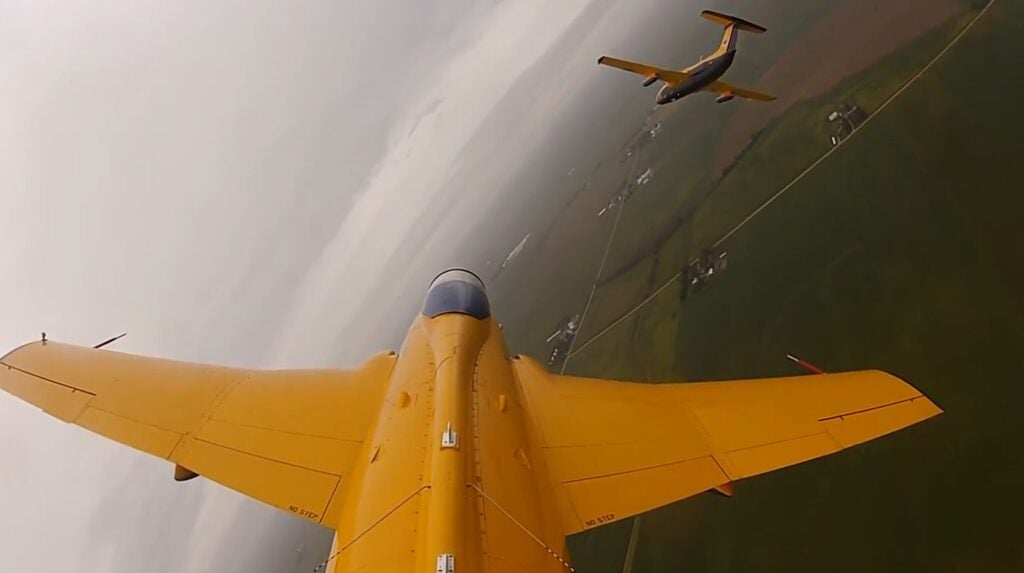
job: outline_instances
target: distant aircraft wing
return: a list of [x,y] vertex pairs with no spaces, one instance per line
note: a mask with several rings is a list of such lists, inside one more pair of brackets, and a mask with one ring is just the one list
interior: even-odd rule
[[38,342],[21,347],[0,359],[0,388],[35,405],[51,415],[137,449],[165,459],[254,498],[326,526],[334,526],[339,512],[336,491],[350,470],[382,401],[395,357],[383,354],[373,357],[357,370],[254,371],[185,363],[50,342]]
[[715,81],[702,89],[721,94],[731,93],[742,98],[760,101],[774,101],[776,97],[748,89],[738,87],[719,81]]
[[646,78],[655,78],[659,80],[671,83],[678,83],[690,77],[690,74],[682,71],[664,69],[640,63],[615,58],[607,56],[602,56],[598,61],[599,64],[608,66],[620,69],[644,76]]
[[549,374],[531,359],[516,360],[516,372],[536,428],[545,463],[561,499],[556,503],[568,534],[632,516],[731,482],[820,457],[903,428],[942,412],[914,387],[884,372],[870,371],[756,380],[698,383],[648,384],[609,381]]

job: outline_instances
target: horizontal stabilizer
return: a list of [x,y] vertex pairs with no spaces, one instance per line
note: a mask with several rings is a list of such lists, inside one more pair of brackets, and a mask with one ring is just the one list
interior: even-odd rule
[[341,510],[339,489],[349,478],[384,397],[395,357],[380,353],[355,370],[247,370],[173,361],[39,340],[0,357],[0,389],[60,419],[139,450],[174,462],[174,480],[184,481],[201,476],[263,502],[328,527],[337,527]]
[[622,519],[710,490],[725,496],[733,495],[732,482],[808,461],[888,434],[939,414],[941,410],[917,389],[893,376],[878,370],[755,380],[646,384],[553,375],[531,360],[520,359],[513,362],[528,410],[532,415],[543,457],[557,494],[564,530],[573,533]]
[[705,10],[700,14],[706,19],[724,26],[735,25],[738,29],[754,33],[761,34],[768,30],[761,26],[740,18],[722,13],[709,10]]

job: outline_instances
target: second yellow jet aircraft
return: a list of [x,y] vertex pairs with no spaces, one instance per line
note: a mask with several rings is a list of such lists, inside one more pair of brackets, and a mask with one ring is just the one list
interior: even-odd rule
[[648,86],[657,81],[666,82],[655,99],[656,103],[661,105],[668,104],[698,91],[709,91],[718,93],[717,102],[722,103],[730,100],[737,96],[748,99],[764,101],[773,101],[775,97],[751,90],[730,85],[717,80],[731,67],[735,56],[739,30],[760,34],[766,32],[765,28],[740,18],[704,9],[702,16],[725,27],[723,37],[717,50],[693,65],[682,70],[670,70],[606,56],[599,58],[598,63],[624,70],[644,76],[643,86]]
[[529,358],[509,354],[480,279],[465,270],[451,270],[436,277],[400,351],[379,353],[354,370],[246,370],[185,363],[44,341],[24,345],[0,359],[0,387],[59,418],[174,463],[176,480],[201,476],[336,531],[328,570],[340,572],[571,572],[565,536],[622,519],[712,489],[728,493],[732,482],[842,450],[936,415],[941,411],[915,388],[888,374],[877,371],[724,382],[647,384],[553,375]]

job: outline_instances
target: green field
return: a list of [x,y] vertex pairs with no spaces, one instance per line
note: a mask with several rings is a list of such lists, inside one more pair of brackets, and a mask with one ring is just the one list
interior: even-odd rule
[[[705,178],[693,183],[686,179],[672,179],[631,201],[620,228],[613,254],[601,282],[608,287],[598,292],[609,317],[607,321],[597,320],[590,322],[590,333],[604,326],[678,272],[683,265],[694,258],[702,247],[713,243],[829,149],[829,132],[824,119],[838,102],[856,103],[871,113],[955,36],[973,15],[967,14],[888,58],[868,72],[850,78],[826,96],[795,106],[769,125],[743,155],[741,161],[718,183],[712,186],[705,172],[692,164],[694,158],[708,163],[713,145],[698,147],[690,154],[680,153],[675,146],[658,149],[654,158],[655,165],[675,160],[686,172],[705,173]],[[653,258],[657,258],[658,266],[647,289],[631,299],[605,294],[620,276],[629,276],[633,266],[642,265]],[[714,124],[717,116],[711,115],[707,122]]]
[[[701,194],[706,198],[692,210],[676,217],[682,221],[669,230],[645,231],[640,225],[629,229],[627,221],[646,221],[667,210],[653,203],[630,202],[630,214],[620,226],[620,234],[633,238],[626,241],[635,244],[637,236],[654,237],[646,246],[636,248],[615,268],[614,258],[605,272],[583,335],[584,339],[607,326],[673,276],[705,246],[715,242],[829,149],[828,136],[823,119],[837,102],[854,102],[872,112],[945,46],[973,18],[973,14],[966,14],[890,57],[870,71],[850,78],[830,94],[794,107],[771,124],[743,155],[740,161],[716,187]],[[665,337],[668,320],[675,326],[678,304],[672,298],[679,288],[673,287],[642,311],[631,327],[622,326],[610,335],[620,340],[602,342],[602,346],[636,345],[636,338],[647,340],[656,348],[652,352],[661,359],[655,365],[645,361],[641,367],[665,377],[679,376],[675,366],[676,354],[670,339]],[[624,364],[596,347],[582,356],[575,366],[582,373],[597,374],[612,371],[632,371],[636,364]],[[645,284],[637,284],[640,274],[648,279]],[[696,193],[683,185],[681,194]],[[622,296],[623,289],[629,289],[631,296]]]
[[[563,318],[582,311],[609,236],[614,213],[597,219],[596,214],[628,179],[632,159],[624,160],[625,139],[615,155],[602,157],[595,170],[585,175],[592,185],[581,191],[579,183],[571,181],[572,190],[559,189],[567,180],[559,179],[543,181],[552,196],[571,196],[569,204],[555,205],[556,215],[547,227],[533,232],[527,255],[519,258],[510,272],[489,283],[490,294],[501,316],[506,317],[506,335],[518,351],[541,357],[546,355],[550,346],[542,342]],[[729,106],[683,105],[661,107],[647,122],[663,121],[664,128],[655,140],[641,148],[637,174],[652,166],[656,174],[652,182],[634,194],[624,212],[606,267],[618,274],[630,274],[636,296],[642,296],[648,285],[634,280],[637,264],[650,270],[651,263],[636,260],[676,234],[681,222],[700,207],[714,185],[706,168],[713,158],[717,136],[735,109]],[[757,40],[756,48],[737,60],[732,73],[757,77],[772,63],[804,29],[830,10],[827,6],[803,0],[782,0],[770,9],[786,13],[769,34]],[[674,53],[690,54],[719,40],[720,31],[712,26],[699,28],[706,37],[696,38],[674,34]],[[748,0],[724,3],[718,8],[759,16],[764,10]],[[599,306],[594,311],[615,317],[616,308]],[[599,326],[601,321],[588,319],[583,329]],[[521,292],[544,292],[543,296],[523,297]],[[631,300],[625,293],[616,293],[614,299]],[[515,244],[518,238],[509,238],[509,248]],[[653,98],[653,90],[643,96]]]
[[[1024,4],[999,1],[948,55],[838,151],[722,246],[729,250],[730,269],[681,305],[674,287],[583,352],[570,365],[571,373],[641,379],[714,379],[796,374],[783,355],[791,351],[833,371],[875,367],[888,370],[915,384],[947,411],[939,418],[844,453],[739,483],[734,500],[705,494],[644,515],[634,571],[1019,571],[1024,569],[1024,491],[1024,427],[1018,409],[1024,395],[1024,173],[1015,163],[1022,154],[1017,128],[1024,125],[1024,108],[1016,100],[1024,57],[1018,45],[1024,30]],[[609,322],[675,273],[697,246],[713,241],[822,153],[828,140],[814,129],[829,104],[852,99],[872,109],[942,47],[967,21],[961,20],[939,29],[823,98],[792,109],[777,120],[672,238],[637,256],[638,263],[601,289],[592,311],[599,322],[587,331]],[[580,571],[621,571],[629,523],[572,538],[571,546]]]

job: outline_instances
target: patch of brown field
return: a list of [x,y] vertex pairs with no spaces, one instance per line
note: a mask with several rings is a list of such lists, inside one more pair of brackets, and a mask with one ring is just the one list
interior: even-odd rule
[[[736,157],[756,132],[795,103],[824,94],[847,78],[867,68],[893,52],[942,24],[968,6],[963,0],[846,0],[817,22],[791,45],[752,88],[778,96],[778,101],[768,105],[753,103],[743,105],[732,117],[724,128],[714,162],[714,174],[721,174]],[[741,41],[739,58],[743,57]]]

